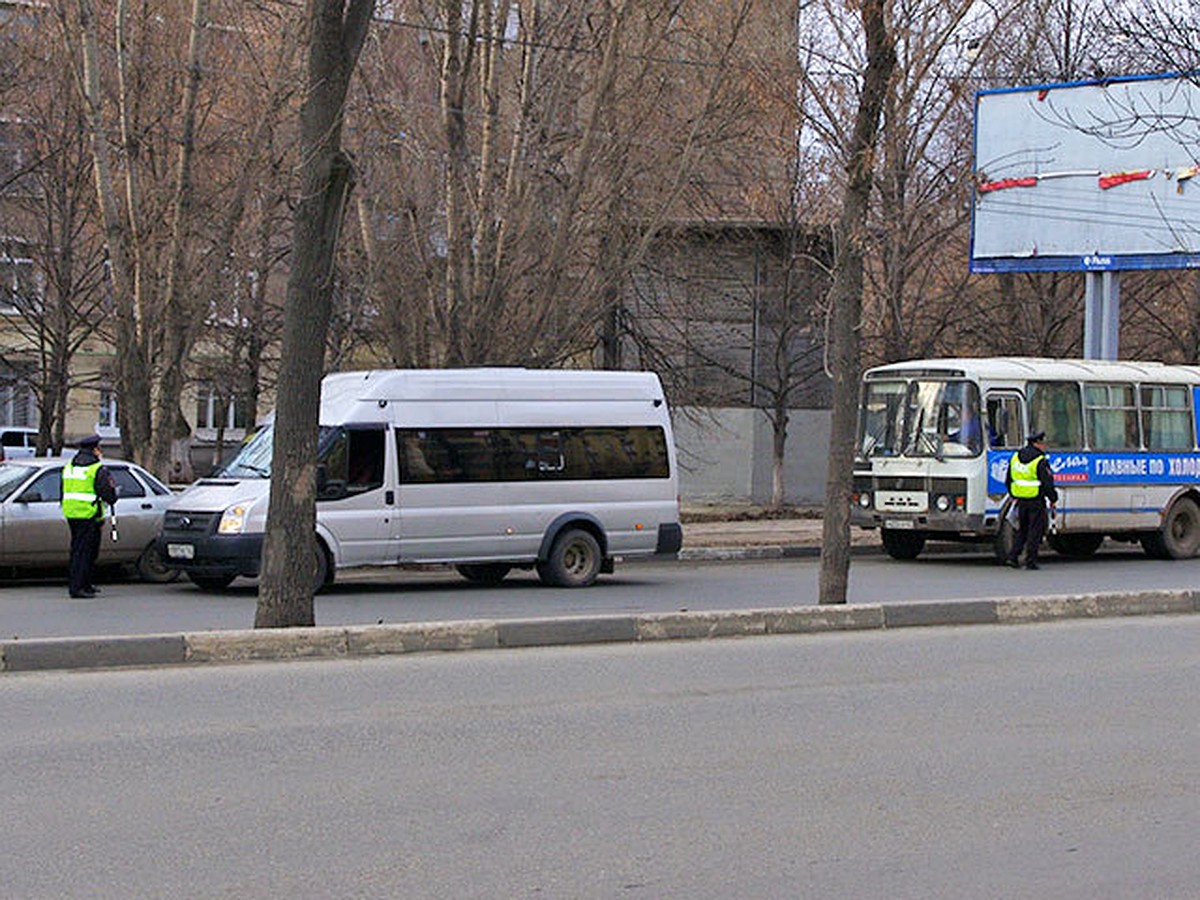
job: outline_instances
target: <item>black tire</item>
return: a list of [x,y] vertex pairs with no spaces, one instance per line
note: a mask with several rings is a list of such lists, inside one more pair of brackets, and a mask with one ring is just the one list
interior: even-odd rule
[[459,574],[469,582],[485,585],[497,585],[504,579],[511,569],[510,565],[502,563],[488,563],[486,564],[462,564],[455,567]]
[[150,543],[136,562],[134,568],[140,580],[150,583],[162,584],[176,581],[180,575],[180,570],[168,566],[158,549],[157,543]]
[[1200,507],[1191,498],[1183,497],[1176,501],[1167,512],[1160,532],[1143,537],[1143,546],[1147,553],[1153,557],[1168,559],[1183,559],[1195,557],[1200,551]]
[[884,549],[895,560],[914,560],[923,549],[926,539],[924,535],[916,532],[883,528],[880,533]]
[[217,592],[225,590],[233,581],[236,576],[231,574],[227,575],[207,575],[188,572],[187,577],[191,580],[194,585],[203,590]]
[[328,554],[321,540],[315,538],[315,564],[314,593],[318,593],[325,587],[333,582],[333,575],[329,560]]
[[1048,536],[1047,541],[1050,547],[1060,555],[1078,559],[1089,558],[1094,555],[1103,543],[1104,538],[1103,534],[1081,533],[1075,534],[1052,534]]
[[564,530],[554,540],[547,559],[537,564],[537,571],[542,581],[549,585],[563,587],[586,587],[594,582],[601,569],[602,555],[598,541],[589,531],[573,528]]

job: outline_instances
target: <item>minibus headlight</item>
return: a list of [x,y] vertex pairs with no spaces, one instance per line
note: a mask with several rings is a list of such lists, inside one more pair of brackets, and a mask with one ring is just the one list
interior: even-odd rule
[[950,509],[951,501],[947,495],[939,495],[936,499],[936,506],[939,511],[946,512]]
[[225,510],[220,520],[217,530],[219,534],[240,534],[244,530],[248,509],[242,505],[235,505]]

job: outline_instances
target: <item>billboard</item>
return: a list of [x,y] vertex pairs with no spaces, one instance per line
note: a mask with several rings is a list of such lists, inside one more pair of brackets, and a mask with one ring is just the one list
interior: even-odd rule
[[970,271],[974,272],[1087,271],[1200,267],[1200,79],[1193,73],[1154,75],[984,91],[976,95],[975,114]]

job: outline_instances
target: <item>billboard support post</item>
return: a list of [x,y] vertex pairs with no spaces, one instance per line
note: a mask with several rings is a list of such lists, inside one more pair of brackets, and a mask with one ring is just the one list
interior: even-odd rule
[[1120,288],[1119,272],[1115,271],[1085,272],[1084,349],[1083,357],[1087,359],[1110,360],[1118,359]]

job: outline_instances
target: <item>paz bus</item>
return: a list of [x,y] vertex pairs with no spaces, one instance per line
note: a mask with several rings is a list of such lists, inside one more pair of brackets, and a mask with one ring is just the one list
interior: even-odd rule
[[866,370],[861,387],[851,520],[856,526],[879,530],[885,551],[895,559],[916,559],[928,539],[993,544],[1001,557],[1011,544],[1006,476],[1009,461],[1030,434],[1045,431],[1047,452],[1060,497],[1047,541],[1059,554],[1084,558],[1096,552],[1105,538],[1140,544],[1148,556],[1165,559],[1189,558],[1200,552],[1200,452],[1197,410],[1200,405],[1200,367],[1141,362],[1010,358],[950,358],[907,361]]

